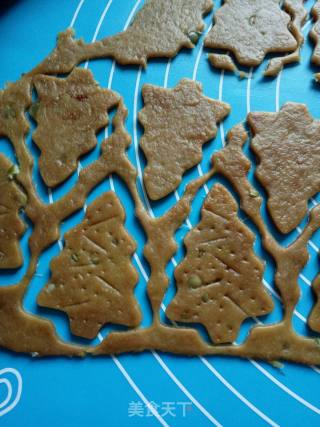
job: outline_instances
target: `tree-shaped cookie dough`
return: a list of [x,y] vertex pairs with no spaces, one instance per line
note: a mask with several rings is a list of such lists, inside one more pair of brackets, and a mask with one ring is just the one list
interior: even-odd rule
[[264,289],[262,284],[263,264],[254,254],[253,250],[254,234],[237,218],[237,204],[227,190],[222,185],[218,184],[212,188],[203,205],[201,212],[201,221],[185,238],[187,253],[185,258],[174,271],[177,284],[177,293],[166,312],[169,319],[183,322],[200,323],[205,326],[213,342],[218,343],[227,343],[235,340],[242,322],[248,317],[263,315],[269,313],[274,306],[271,299]]
[[202,16],[208,13],[212,8],[213,4],[211,0],[150,0],[145,2],[144,7],[137,14],[131,26],[125,31],[114,36],[106,38],[101,42],[108,55],[113,57],[116,61],[122,64],[139,64],[146,67],[148,58],[161,57],[175,57],[181,48],[190,48],[194,47],[194,43],[198,32],[202,31],[204,27]]
[[25,206],[27,201],[26,195],[23,193],[14,181],[15,174],[17,174],[18,170],[17,166],[12,164],[4,155],[0,154],[0,269],[9,268],[17,268],[21,266],[23,261],[19,243],[19,240],[25,229],[24,223],[22,221],[19,216],[19,210]]
[[108,110],[115,106],[119,101],[119,96],[110,90],[100,88],[94,80],[92,73],[88,70],[77,68],[66,78],[58,78],[41,75],[34,78],[35,86],[40,100],[31,107],[31,113],[39,125],[33,134],[33,139],[41,151],[39,162],[40,173],[47,186],[53,187],[59,184],[69,177],[77,169],[77,161],[81,155],[86,153],[97,145],[96,132],[108,124]]
[[271,216],[278,229],[283,233],[287,233],[293,230],[306,215],[308,207],[307,201],[320,190],[320,174],[319,170],[320,160],[320,121],[313,119],[304,104],[286,103],[278,113],[268,113],[264,112],[252,113],[248,114],[248,121],[254,136],[251,143],[252,147],[260,162],[256,171],[257,177],[268,193],[268,200],[267,205]]
[[74,66],[87,59],[111,57],[120,64],[129,64],[146,66],[148,58],[175,57],[182,48],[193,48],[198,38],[199,34],[204,28],[203,16],[210,12],[213,6],[212,0],[147,0],[142,8],[136,15],[130,26],[124,31],[87,45],[82,39],[76,41],[72,28],[58,35],[57,46],[49,56],[30,73],[33,74],[41,73],[48,74],[53,74],[70,72]]
[[147,165],[144,172],[144,181],[147,192],[151,199],[157,200],[167,195],[177,188],[185,171],[198,164],[202,158],[202,145],[215,136],[217,131],[217,123],[224,119],[230,110],[229,105],[206,97],[202,94],[202,88],[200,84],[191,80],[183,79],[174,89],[167,89],[147,84],[143,87],[142,92],[145,105],[139,114],[139,120],[144,128],[144,134],[140,142],[141,147],[147,159]]
[[60,255],[53,260],[51,264],[52,277],[37,298],[39,305],[64,311],[69,315],[71,329],[74,334],[86,338],[94,338],[102,326],[107,323],[115,323],[132,327],[139,325],[141,317],[133,292],[138,279],[137,273],[131,263],[131,257],[136,248],[135,243],[124,228],[125,213],[116,195],[112,192],[108,192],[96,200],[88,207],[84,221],[66,234],[65,239],[65,247]]
[[[251,67],[257,66],[261,64],[266,55],[273,52],[277,53],[284,52],[289,53],[295,50],[298,44],[295,38],[288,29],[288,25],[290,21],[290,17],[285,11],[281,10],[280,4],[278,0],[227,0],[215,15],[215,23],[205,40],[205,46],[214,49],[221,49],[232,52],[240,65]],[[220,54],[212,54],[211,63],[216,66],[230,70],[232,69],[232,63],[230,59],[228,61]],[[273,73],[275,74],[280,71],[281,68]]]

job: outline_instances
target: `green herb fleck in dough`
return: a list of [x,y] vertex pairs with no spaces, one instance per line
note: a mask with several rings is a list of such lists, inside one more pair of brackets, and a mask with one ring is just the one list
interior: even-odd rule
[[16,114],[14,110],[11,106],[7,105],[7,107],[6,105],[3,111],[3,115],[5,119],[9,119],[17,117],[16,116]]
[[282,363],[279,361],[270,361],[269,364],[270,362],[270,366],[271,364],[274,368],[282,370],[284,367],[283,363]]
[[200,277],[198,275],[194,274],[192,274],[188,279],[188,286],[191,288],[197,288],[201,286],[202,285],[202,281]]
[[258,191],[252,188],[250,188],[249,193],[250,197],[257,198],[255,197],[259,197],[259,195]]
[[20,173],[20,169],[19,166],[14,164],[8,169],[7,174],[9,180],[12,181],[14,180],[16,176]]
[[40,106],[40,101],[36,101],[30,106],[29,111],[30,116],[34,119],[36,119],[37,114]]
[[75,253],[74,252],[71,256],[72,261],[77,262],[79,261],[79,256]]
[[201,298],[203,302],[208,302],[209,300],[209,296],[206,292],[205,294],[203,294]]
[[202,33],[197,31],[193,31],[189,33],[188,36],[192,43],[195,44],[198,42],[199,38],[200,37]]

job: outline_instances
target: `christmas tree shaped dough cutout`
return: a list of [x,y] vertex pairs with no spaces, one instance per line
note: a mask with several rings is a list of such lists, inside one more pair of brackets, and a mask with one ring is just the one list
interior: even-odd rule
[[145,105],[139,113],[139,120],[144,128],[144,134],[141,139],[140,145],[147,159],[147,165],[144,171],[144,183],[149,197],[153,200],[157,200],[166,196],[176,189],[181,181],[183,175],[187,170],[200,163],[202,158],[202,146],[217,135],[217,123],[221,122],[230,112],[230,108],[228,104],[203,96],[201,84],[188,79],[182,79],[172,90],[147,84],[143,86],[142,93]]
[[131,263],[131,258],[136,248],[136,244],[124,228],[125,213],[116,195],[112,192],[108,192],[96,200],[88,207],[84,221],[65,234],[65,246],[61,254],[54,259],[51,264],[52,277],[38,296],[38,305],[65,311],[69,317],[72,332],[76,335],[87,338],[94,338],[105,323],[114,323],[133,327],[139,325],[141,318],[140,311],[134,296],[133,291],[138,280],[138,275]]
[[268,314],[274,307],[271,298],[265,290],[262,283],[263,264],[255,255],[253,251],[254,234],[237,218],[237,204],[227,190],[222,185],[218,184],[212,188],[203,205],[201,212],[202,216],[199,224],[186,235],[185,244],[187,252],[185,258],[174,271],[177,285],[177,292],[166,313],[170,320],[191,323],[200,323],[204,325],[214,343],[224,343],[233,342],[237,337],[241,325],[245,318]]
[[75,68],[67,78],[60,78],[41,75],[34,78],[36,90],[40,100],[32,106],[30,111],[38,125],[33,135],[33,139],[40,150],[39,169],[46,186],[53,187],[65,181],[77,168],[77,162],[80,157],[95,147],[97,143],[96,133],[109,123],[108,111],[119,103],[120,97],[111,90],[101,88],[95,81],[91,72],[85,69]]

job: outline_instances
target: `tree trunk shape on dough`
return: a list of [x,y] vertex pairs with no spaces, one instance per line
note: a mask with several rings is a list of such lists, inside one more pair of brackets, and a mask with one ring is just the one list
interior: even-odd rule
[[33,135],[33,139],[41,152],[39,160],[39,169],[46,186],[53,187],[65,181],[77,168],[77,162],[80,157],[94,148],[97,144],[96,134],[99,130],[108,125],[109,120],[107,112],[119,102],[120,97],[113,91],[101,88],[95,81],[90,70],[75,68],[67,78],[60,78],[41,75],[34,78],[35,86],[39,99],[33,106],[30,111],[38,125]]
[[255,255],[253,251],[254,235],[237,217],[237,204],[228,191],[222,185],[218,184],[212,188],[203,205],[201,212],[201,222],[189,232],[185,239],[185,244],[187,251],[186,257],[178,266],[175,271],[175,276],[177,284],[177,293],[167,310],[166,314],[171,320],[183,322],[202,323],[206,328],[211,338],[214,343],[225,343],[234,341],[238,335],[239,329],[245,318],[268,314],[273,308],[272,300],[262,285],[263,264]]
[[38,296],[39,305],[65,311],[69,316],[72,332],[76,335],[87,338],[94,338],[102,326],[107,323],[115,323],[132,327],[138,326],[141,319],[140,311],[133,294],[134,289],[138,280],[138,275],[131,263],[131,258],[136,248],[135,243],[124,228],[125,213],[116,195],[112,192],[108,192],[97,199],[88,208],[84,221],[67,233],[65,237],[66,245],[60,255],[51,262],[52,278]]

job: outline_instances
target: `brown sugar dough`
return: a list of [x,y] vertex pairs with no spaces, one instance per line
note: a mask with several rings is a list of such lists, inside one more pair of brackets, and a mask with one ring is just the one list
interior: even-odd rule
[[137,174],[135,169],[129,161],[126,155],[126,150],[132,141],[125,129],[124,124],[127,114],[127,110],[121,100],[113,120],[114,132],[101,145],[101,154],[99,158],[88,166],[80,171],[79,179],[69,192],[61,198],[49,205],[41,204],[39,208],[36,206],[27,206],[26,212],[32,222],[36,225],[30,238],[29,245],[34,256],[38,256],[41,252],[59,239],[59,224],[65,219],[83,207],[90,192],[101,182],[112,173],[117,173],[129,187],[134,186]]
[[250,168],[250,163],[248,159],[243,153],[242,148],[248,137],[242,125],[237,125],[228,133],[227,144],[224,149],[214,154],[213,159],[214,169],[228,179],[240,197],[240,206],[257,227],[262,239],[263,246],[274,259],[276,265],[275,284],[279,290],[282,298],[284,313],[283,320],[277,324],[252,327],[246,342],[239,346],[220,347],[221,354],[225,354],[259,358],[267,360],[276,360],[283,359],[308,364],[320,364],[320,347],[315,340],[302,337],[296,334],[292,326],[292,316],[300,295],[298,280],[299,274],[308,261],[308,252],[306,248],[308,241],[320,225],[320,207],[313,208],[310,215],[308,224],[296,240],[287,247],[280,246],[269,232],[261,216],[260,209],[262,198],[248,180],[248,172]]
[[[320,66],[320,0],[317,0],[314,5],[311,12],[314,22],[315,22],[309,34],[310,37],[314,44],[314,49],[311,60],[313,64],[317,65],[315,66]],[[318,74],[315,74],[315,79],[318,83],[320,80],[320,73],[316,73]]]
[[253,246],[255,235],[237,218],[237,204],[229,192],[222,185],[218,184],[211,189],[202,206],[200,223],[188,233],[184,241],[187,252],[186,256],[174,271],[177,284],[177,293],[166,312],[168,319],[181,322],[194,322],[203,324],[207,329],[212,341],[217,344],[235,341],[242,323],[246,318],[264,315],[270,312],[274,306],[272,300],[263,288],[262,279],[264,267],[262,262],[256,257],[253,251]]
[[[0,345],[16,351],[33,352],[40,355],[55,354],[82,355],[84,349],[62,343],[56,337],[53,326],[50,322],[25,313],[21,304],[24,293],[35,271],[38,258],[42,251],[59,237],[59,225],[61,221],[83,206],[89,192],[110,173],[118,173],[128,187],[136,203],[137,214],[148,234],[148,244],[145,248],[145,255],[151,267],[151,273],[148,285],[148,294],[154,311],[152,326],[146,329],[136,329],[125,333],[113,332],[95,349],[86,349],[97,354],[110,354],[126,351],[141,351],[145,349],[156,349],[186,354],[220,354],[262,358],[268,360],[283,359],[310,364],[320,364],[320,349],[316,341],[298,336],[292,328],[292,313],[299,298],[298,275],[309,257],[305,247],[312,234],[320,227],[320,208],[314,208],[311,213],[309,223],[297,240],[287,248],[280,248],[268,231],[260,215],[261,198],[251,191],[254,190],[247,179],[247,172],[251,162],[242,154],[241,148],[246,138],[246,134],[241,126],[234,129],[229,135],[229,144],[215,157],[214,168],[208,175],[188,186],[184,198],[161,218],[150,218],[143,208],[135,185],[136,171],[125,156],[125,149],[130,143],[130,138],[124,129],[123,122],[126,115],[125,109],[120,101],[114,121],[115,131],[102,146],[101,157],[81,172],[79,180],[69,194],[48,206],[41,203],[33,189],[31,180],[32,164],[24,139],[26,124],[23,117],[24,110],[29,101],[25,99],[22,106],[18,108],[17,120],[12,120],[6,129],[10,131],[10,139],[17,153],[21,170],[17,179],[28,195],[27,214],[34,223],[34,230],[29,242],[32,255],[30,265],[24,278],[18,285],[10,287],[0,287]],[[198,189],[217,171],[228,178],[240,196],[242,208],[258,228],[267,251],[274,257],[277,268],[275,281],[284,303],[284,318],[279,324],[253,328],[244,344],[239,346],[229,345],[207,345],[199,336],[195,330],[168,327],[160,323],[159,308],[168,284],[165,269],[166,264],[176,249],[173,234],[189,213],[191,201]],[[25,90],[30,92],[30,77],[26,76],[5,94],[12,93],[20,84],[19,95]]]
[[320,159],[320,142],[318,137],[320,130],[320,121],[313,119],[304,104],[286,103],[278,113],[250,113],[247,118],[254,136],[251,145],[260,162],[255,174],[268,193],[268,200],[267,205],[271,216],[278,229],[283,233],[287,233],[293,230],[301,221],[307,213],[308,207],[308,200],[320,190],[320,175],[318,171]]
[[[145,247],[145,255],[151,267],[150,283],[148,285],[148,294],[154,310],[154,321],[150,328],[121,333],[113,332],[95,349],[86,349],[97,354],[110,354],[126,351],[140,351],[147,349],[169,350],[175,353],[192,354],[218,354],[235,355],[243,357],[256,357],[272,360],[282,358],[312,364],[320,364],[320,351],[314,340],[299,338],[290,328],[291,316],[299,296],[297,280],[299,272],[307,260],[307,252],[305,248],[307,241],[320,224],[320,211],[313,209],[308,226],[299,239],[299,245],[295,244],[284,256],[283,249],[277,247],[259,219],[260,197],[250,197],[251,188],[246,176],[249,161],[240,153],[243,142],[243,131],[232,133],[232,140],[225,149],[220,152],[220,169],[216,166],[208,175],[188,185],[186,192],[180,202],[161,218],[151,218],[143,208],[135,183],[137,174],[124,153],[130,142],[130,138],[123,125],[127,113],[121,101],[114,119],[114,132],[102,145],[102,151],[99,159],[80,172],[79,180],[69,193],[51,205],[41,205],[28,186],[28,203],[26,211],[35,225],[32,236],[29,242],[32,255],[32,259],[27,274],[20,284],[14,287],[0,288],[0,300],[3,304],[0,313],[0,324],[4,325],[0,341],[2,346],[17,351],[36,352],[40,355],[49,354],[82,355],[84,350],[73,346],[67,346],[57,340],[51,323],[25,313],[22,308],[21,303],[25,290],[35,271],[39,254],[59,237],[59,223],[64,219],[83,206],[90,191],[110,173],[117,173],[127,185],[136,203],[137,214],[148,235],[148,243]],[[210,346],[203,341],[195,330],[169,327],[160,324],[159,308],[169,281],[165,272],[166,264],[176,249],[173,237],[175,231],[184,221],[190,210],[190,203],[198,189],[214,172],[224,172],[239,193],[243,209],[254,219],[262,234],[264,243],[272,255],[274,251],[278,268],[276,283],[284,300],[285,316],[283,322],[272,327],[254,328],[247,341],[242,346]],[[31,171],[26,167],[23,172],[21,181],[28,184]],[[26,151],[21,151],[19,157],[23,166],[26,162]],[[223,158],[228,159],[227,164],[221,163]],[[25,146],[21,137],[21,147]]]
[[112,191],[104,194],[96,200],[88,207],[84,221],[66,234],[65,239],[65,248],[51,263],[52,276],[39,295],[37,300],[39,305],[64,311],[68,314],[72,333],[85,338],[94,338],[105,323],[114,323],[132,327],[138,326],[141,320],[141,314],[133,294],[134,288],[138,280],[138,275],[131,263],[131,258],[136,248],[135,243],[124,228],[125,212],[116,195]]
[[249,77],[249,73],[239,70],[233,60],[229,54],[220,54],[214,53],[208,55],[208,59],[212,66],[216,68],[236,74],[240,79],[247,78]]
[[147,160],[147,165],[144,171],[144,182],[148,195],[151,199],[156,200],[164,197],[177,188],[185,171],[198,164],[202,158],[202,145],[207,142],[216,135],[217,129],[216,124],[223,120],[230,111],[229,105],[206,97],[202,94],[202,88],[200,84],[191,80],[183,79],[172,89],[167,89],[147,84],[143,86],[142,93],[145,105],[139,113],[139,120],[144,128],[144,134],[139,142]]
[[133,21],[126,31],[87,45],[83,40],[74,40],[73,31],[69,29],[59,35],[57,46],[47,58],[30,73],[33,74],[39,73],[48,74],[69,73],[74,66],[87,59],[111,57],[119,63],[124,65],[128,64],[146,66],[148,58],[169,57],[175,57],[182,48],[193,48],[193,35],[204,30],[203,16],[210,12],[213,6],[212,0],[147,0],[142,9],[138,12]]
[[108,124],[108,110],[115,106],[119,101],[119,96],[112,91],[100,88],[95,81],[90,70],[75,68],[69,76],[65,79],[41,75],[34,77],[34,83],[39,99],[33,110],[33,115],[38,125],[33,135],[33,140],[41,151],[39,162],[39,169],[42,177],[47,186],[54,187],[68,178],[77,169],[77,160],[97,145],[96,132]]
[[320,41],[319,37],[320,33],[320,0],[317,0],[314,5],[311,11],[314,22],[315,22],[309,34],[310,37],[313,41],[315,45],[312,57],[312,62],[316,65],[320,66]]
[[21,303],[24,291],[23,286],[19,285],[14,286],[0,287],[0,347],[17,352],[29,353],[33,356],[85,356],[85,348],[83,348],[60,341],[55,331],[53,324],[48,320],[25,312]]
[[222,69],[226,71],[237,73],[238,69],[230,55],[226,54],[220,54],[214,53],[208,55],[208,59],[212,66],[216,68]]
[[168,287],[169,281],[166,270],[166,266],[177,250],[177,244],[174,238],[175,233],[189,215],[192,201],[200,187],[212,176],[212,172],[196,179],[187,185],[185,192],[179,201],[161,217],[155,218],[151,217],[145,209],[139,197],[136,186],[130,188],[136,204],[136,214],[147,235],[147,241],[144,247],[144,256],[149,264],[151,270],[147,286],[147,291],[152,311],[152,326],[144,329],[135,329],[124,334],[113,332],[108,335],[97,348],[92,350],[92,354],[111,354],[126,351],[142,351],[146,349],[156,349],[186,354],[194,354],[207,347],[195,330],[180,328],[171,328],[161,324],[160,315],[160,307]]
[[[34,228],[29,243],[31,254],[31,261],[27,273],[21,282],[15,287],[17,291],[11,294],[12,287],[0,287],[0,299],[3,303],[0,313],[0,324],[5,329],[1,335],[0,345],[11,350],[20,352],[35,353],[42,356],[47,355],[75,355],[80,356],[89,351],[88,347],[82,348],[72,345],[61,343],[55,334],[53,325],[48,321],[26,313],[22,307],[22,300],[26,289],[35,272],[39,255],[46,248],[57,240],[59,236],[59,223],[83,206],[90,191],[107,176],[115,172],[130,186],[135,186],[136,172],[124,153],[131,141],[124,127],[124,122],[128,112],[120,100],[118,108],[113,120],[114,130],[108,139],[102,143],[102,152],[100,158],[81,171],[79,180],[68,194],[51,204],[38,206],[34,198],[29,198],[27,208],[28,215],[34,224]],[[22,163],[26,160],[22,157]]]
[[[172,245],[163,245],[162,226],[168,231],[170,226],[169,216],[160,218],[150,218],[141,208],[141,201],[137,212],[152,244],[146,252],[151,268],[151,274],[148,286],[149,295],[153,304],[155,318],[152,326],[146,329],[137,329],[125,333],[113,332],[107,336],[99,346],[92,350],[93,354],[100,355],[151,349],[189,355],[209,354],[259,358],[266,360],[276,360],[283,359],[308,364],[320,364],[320,347],[315,340],[298,336],[294,331],[291,325],[294,308],[299,298],[299,289],[297,281],[299,273],[306,263],[308,258],[308,253],[305,247],[312,234],[320,227],[320,207],[312,210],[308,226],[295,242],[286,248],[279,246],[267,229],[260,215],[261,197],[248,181],[247,175],[250,168],[250,161],[243,155],[242,148],[248,136],[241,124],[232,129],[228,135],[228,144],[224,149],[214,155],[213,160],[214,168],[211,173],[221,173],[229,180],[239,194],[242,208],[258,228],[262,236],[263,244],[270,254],[274,257],[277,268],[275,279],[276,286],[280,290],[284,306],[284,319],[278,324],[261,326],[252,328],[246,341],[240,345],[207,345],[199,336],[195,330],[189,329],[168,327],[159,323],[159,317],[155,308],[159,308],[167,283],[163,270],[157,269],[158,262],[156,249],[158,244],[168,260],[174,248]],[[171,220],[178,219],[178,212],[181,221],[183,212],[187,215],[190,208],[189,204],[180,205],[183,210],[176,211],[171,210]],[[151,228],[152,233],[145,227],[145,223],[156,225],[156,220],[158,227],[158,235]]]
[[182,197],[173,207],[160,217],[154,218],[149,215],[144,208],[138,196],[137,190],[133,188],[133,195],[137,207],[136,212],[137,216],[147,235],[147,242],[144,248],[144,255],[150,266],[151,272],[147,288],[149,298],[153,312],[153,320],[155,325],[160,324],[159,317],[159,312],[164,295],[169,283],[169,280],[166,273],[166,266],[177,250],[177,244],[174,238],[174,234],[186,219],[190,211],[190,205],[201,185],[205,183],[211,175],[211,172],[195,180],[188,184]]
[[127,30],[114,36],[106,38],[101,42],[108,55],[113,57],[119,64],[137,64],[145,67],[149,58],[162,57],[175,57],[181,48],[194,48],[192,35],[202,31],[204,29],[203,16],[211,11],[214,3],[210,0],[148,0],[143,7]]
[[[254,1],[248,0],[229,0],[224,2],[223,6],[219,8],[215,15],[215,23],[205,40],[205,47],[215,49],[221,49],[232,52],[235,56],[240,65],[251,67],[257,66],[261,64],[267,53],[291,52],[297,48],[297,41],[287,28],[291,17],[286,12],[282,11],[278,0],[258,0]],[[215,63],[219,66],[219,61]],[[210,61],[214,64],[213,60]]]
[[[54,326],[47,320],[25,312],[22,305],[22,301],[26,288],[36,270],[37,260],[33,254],[26,273],[20,284],[13,286],[0,286],[0,346],[13,351],[31,353],[35,355],[53,355],[84,356],[84,349],[76,346],[61,342],[55,332]],[[25,117],[25,112],[31,103],[31,79],[26,77],[16,82],[8,84],[5,89],[0,91],[0,135],[8,138],[12,144],[20,166],[9,171],[9,178],[19,183],[19,188],[22,187],[26,194],[22,203],[26,204],[25,211],[36,210],[42,205],[37,199],[32,182],[32,170],[33,162],[25,143],[24,138],[29,128],[29,124]],[[12,214],[13,223],[17,223]]]
[[32,103],[31,93],[32,89],[31,78],[25,76],[16,82],[7,84],[4,90],[0,90],[0,136],[8,138],[14,150],[18,163],[17,174],[14,174],[17,182],[24,190],[27,196],[27,200],[26,213],[29,208],[36,209],[41,208],[41,203],[37,197],[35,186],[33,182],[32,175],[33,166],[34,162],[25,142],[25,139],[30,128],[29,120],[27,121],[25,113]]
[[318,275],[314,280],[312,284],[313,289],[317,300],[312,310],[308,319],[308,324],[311,329],[316,332],[320,333],[320,275]]
[[15,174],[15,169],[17,166],[12,164],[4,155],[0,154],[0,269],[4,269],[17,268],[21,266],[23,262],[22,254],[20,249],[19,240],[25,230],[25,226],[19,215],[19,210],[26,206],[27,200],[25,193],[23,193],[14,180]]
[[30,79],[22,79],[14,83],[8,83],[5,89],[0,91],[0,136],[4,136],[15,141],[19,134],[24,134],[29,130],[29,125],[24,114],[25,109],[31,104],[31,100]]
[[307,16],[307,12],[304,6],[304,0],[284,0],[283,5],[284,10],[292,17],[289,27],[291,32],[295,38],[297,42],[297,46],[295,50],[291,53],[280,57],[272,58],[269,62],[264,74],[266,76],[274,76],[278,74],[282,69],[284,65],[300,61],[300,51],[302,46],[304,42],[304,37],[302,32],[302,28],[306,20]]
[[[90,349],[62,343],[56,335],[53,324],[45,319],[26,313],[23,308],[22,301],[26,290],[36,270],[38,258],[42,251],[59,238],[59,223],[83,206],[90,191],[107,176],[116,172],[130,186],[135,186],[136,172],[132,165],[127,158],[125,152],[131,140],[124,127],[124,122],[128,112],[120,100],[118,108],[113,120],[114,130],[110,136],[102,145],[102,152],[100,158],[81,171],[79,180],[68,194],[52,204],[48,205],[41,204],[33,190],[28,184],[31,178],[32,170],[29,163],[29,155],[23,138],[25,129],[23,121],[14,121],[14,130],[13,134],[18,140],[19,159],[21,165],[26,165],[18,176],[28,189],[28,202],[26,211],[34,226],[29,245],[31,252],[31,260],[26,274],[20,283],[14,286],[0,287],[0,346],[18,352],[32,353],[39,356],[54,355],[82,356]],[[11,86],[4,91],[7,99],[18,88]],[[19,108],[14,105],[18,112],[17,117],[23,116],[23,112],[27,106],[22,103]],[[20,89],[28,83],[25,79]]]

